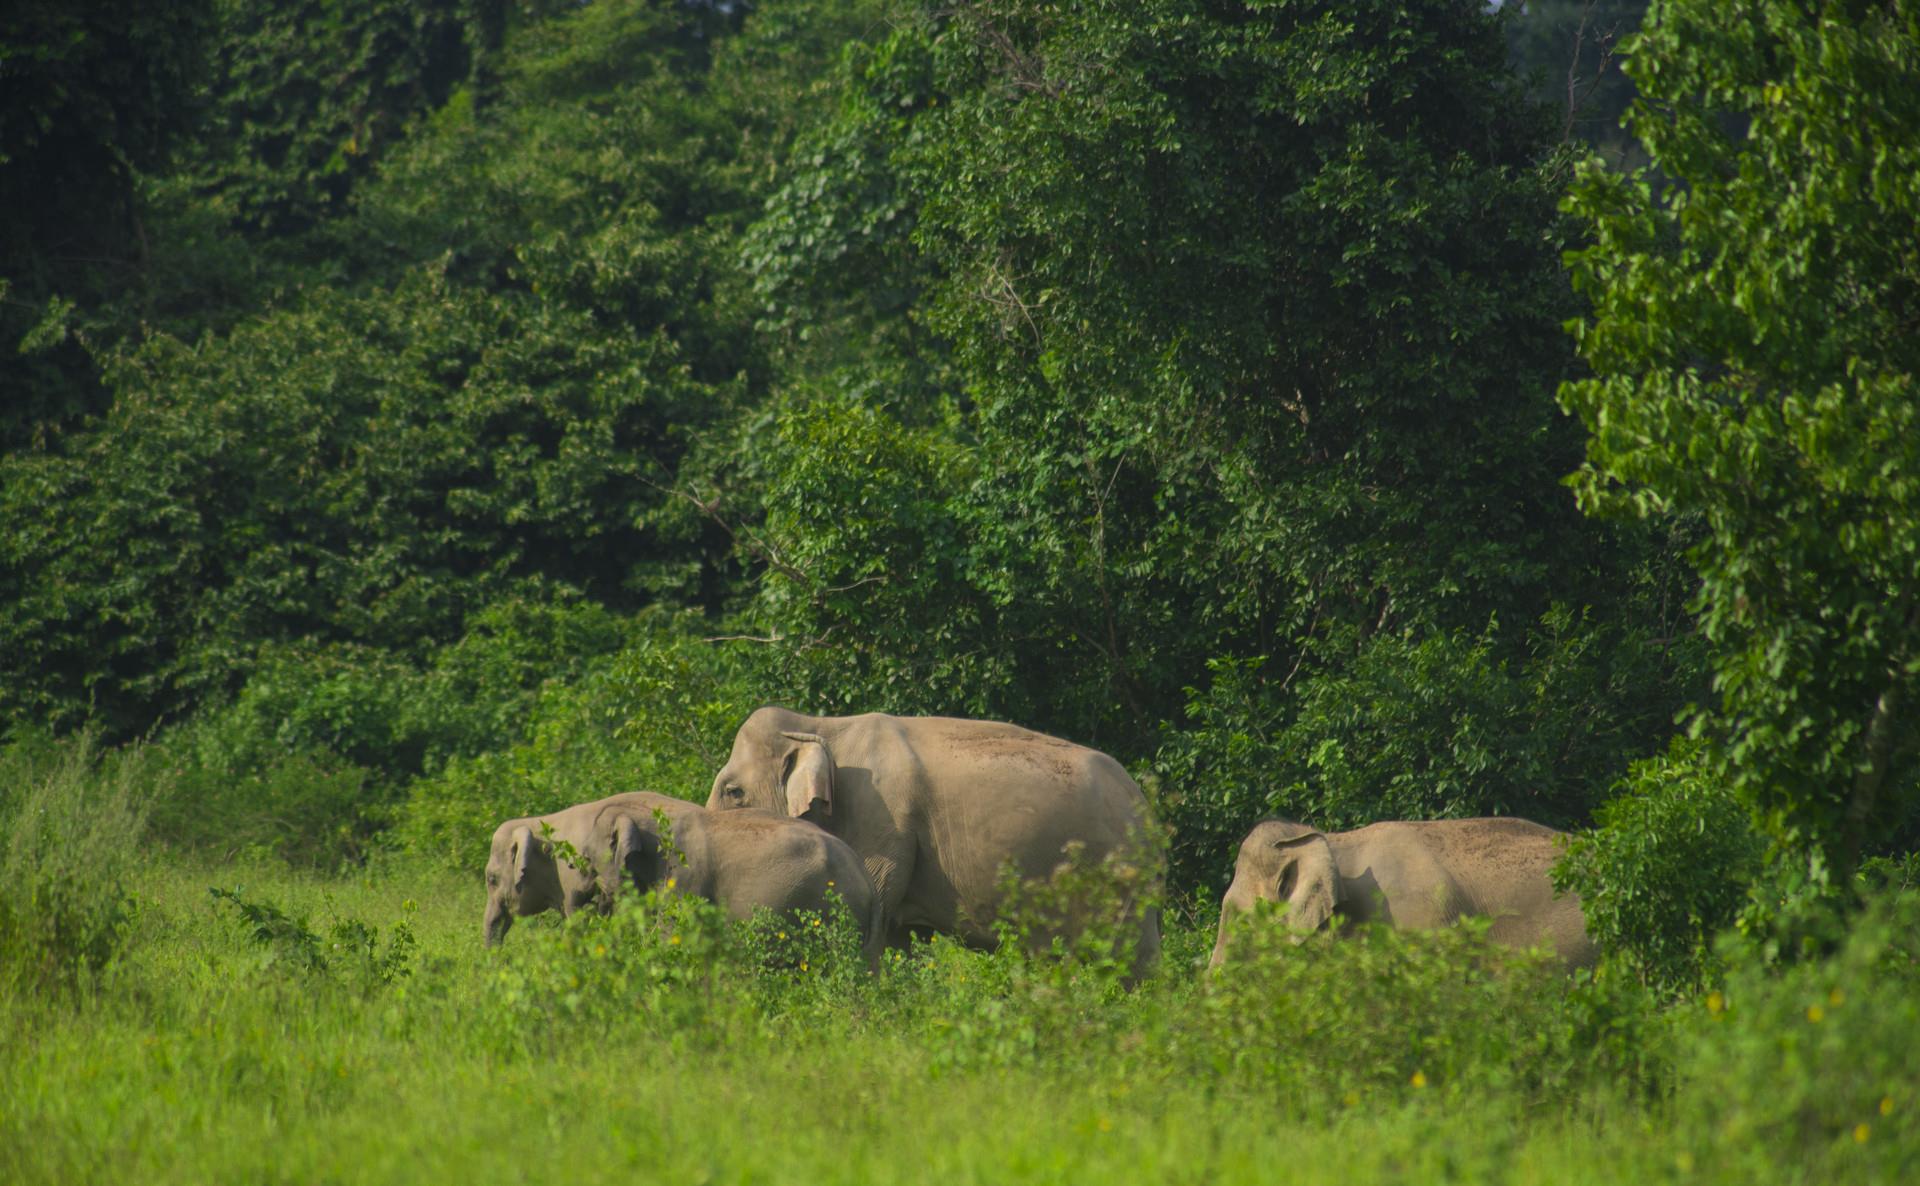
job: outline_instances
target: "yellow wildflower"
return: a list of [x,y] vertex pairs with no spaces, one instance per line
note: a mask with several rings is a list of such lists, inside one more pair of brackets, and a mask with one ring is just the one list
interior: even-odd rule
[[1423,1072],[1416,1070],[1413,1074],[1410,1081],[1412,1086],[1417,1089],[1423,1089],[1427,1084],[1427,1080]]
[[1824,1019],[1825,1012],[1820,1005],[1816,1003],[1808,1007],[1806,1014],[1807,1020],[1811,1023],[1818,1023]]
[[669,945],[678,945],[681,941],[681,936],[678,934],[672,934],[669,939]]
[[1709,1012],[1716,1015],[1724,1011],[1725,1007],[1725,1000],[1723,994],[1717,990],[1709,994],[1706,1002]]
[[1870,1125],[1863,1122],[1855,1126],[1853,1132],[1853,1136],[1856,1143],[1864,1143],[1868,1140],[1870,1133]]
[[1882,1116],[1890,1116],[1894,1107],[1894,1102],[1890,1096],[1882,1097],[1882,1099],[1879,1104],[1879,1111]]
[[1844,1003],[1846,995],[1844,989],[1836,985],[1830,992],[1828,996],[1828,1001],[1831,1006],[1838,1007]]

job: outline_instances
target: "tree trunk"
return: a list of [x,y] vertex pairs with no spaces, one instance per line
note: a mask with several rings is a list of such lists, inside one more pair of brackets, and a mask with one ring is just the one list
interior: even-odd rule
[[1878,697],[1863,739],[1864,763],[1856,773],[1846,808],[1840,846],[1833,874],[1843,885],[1847,884],[1859,862],[1867,828],[1885,781],[1897,728],[1896,721],[1903,708],[1903,689],[1896,672],[1894,681]]

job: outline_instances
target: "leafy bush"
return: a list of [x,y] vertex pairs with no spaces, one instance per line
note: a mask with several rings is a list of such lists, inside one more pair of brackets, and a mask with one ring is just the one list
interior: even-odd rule
[[1619,967],[1652,986],[1672,993],[1696,989],[1715,972],[1714,940],[1733,922],[1760,870],[1764,846],[1703,743],[1680,738],[1661,756],[1634,763],[1612,799],[1598,809],[1598,827],[1575,838],[1554,877],[1559,888],[1579,893],[1590,933]]
[[967,483],[973,463],[945,430],[905,422],[894,410],[842,394],[795,394],[769,409],[771,430],[757,460],[764,473],[764,532],[748,546],[767,567],[754,608],[754,620],[767,623],[774,678],[819,712],[880,711],[988,716],[1003,714],[1009,662],[997,607],[1015,595],[1010,588],[976,589],[967,523],[951,497]]
[[1326,670],[1301,674],[1296,684],[1262,657],[1212,659],[1205,689],[1188,688],[1187,725],[1166,733],[1154,762],[1160,785],[1158,806],[1175,831],[1173,856],[1176,884],[1219,892],[1230,872],[1235,843],[1255,820],[1278,813],[1333,830],[1380,820],[1517,815],[1560,827],[1584,818],[1594,805],[1594,793],[1668,729],[1676,706],[1672,659],[1643,629],[1604,625],[1557,606],[1522,634],[1491,621],[1479,632],[1386,633],[1340,643]]
[[224,858],[270,856],[298,865],[329,868],[360,859],[377,824],[376,811],[381,795],[372,773],[323,750],[268,752],[246,766],[236,766],[220,745],[221,720],[217,717],[190,723],[155,745],[156,759],[165,763],[172,778],[172,793],[155,801],[154,832],[162,839]]
[[1282,1109],[1320,1116],[1374,1097],[1397,1098],[1427,1090],[1462,1100],[1486,1093],[1534,1098],[1560,1092],[1589,1077],[1610,1078],[1606,1047],[1594,1048],[1591,1035],[1632,1015],[1640,1004],[1629,997],[1575,997],[1563,967],[1549,956],[1518,952],[1486,942],[1484,920],[1428,932],[1410,932],[1372,925],[1341,934],[1322,932],[1302,942],[1269,908],[1244,924],[1232,957],[1209,981],[1199,1003],[1191,1049],[1216,1072],[1260,1084]]
[[1831,957],[1780,968],[1751,953],[1730,968],[1723,988],[1686,1008],[1687,1026],[1681,1051],[1673,1120],[1688,1150],[1683,1163],[1715,1166],[1729,1181],[1748,1180],[1780,1163],[1798,1166],[1810,1181],[1904,1181],[1920,1158],[1920,1070],[1913,1058],[1920,1031],[1920,895],[1898,894],[1877,898]]
[[37,737],[14,740],[0,752],[0,927],[0,981],[13,980],[28,985],[73,986],[105,968],[123,948],[136,907],[128,883],[141,857],[147,800],[165,781],[148,751],[135,747],[102,756],[88,733],[61,743]]
[[994,926],[1002,947],[1022,950],[1043,957],[1038,967],[1051,970],[1051,978],[1083,981],[1110,993],[1131,982],[1143,925],[1148,916],[1159,917],[1164,890],[1158,861],[1160,836],[1139,837],[1144,854],[1125,858],[1116,853],[1098,861],[1089,857],[1079,842],[1070,842],[1061,864],[1046,878],[1021,878],[1010,866],[1003,868],[999,884],[1001,907]]
[[656,891],[623,895],[607,917],[583,910],[555,928],[529,929],[526,941],[503,947],[490,981],[493,1018],[510,1044],[537,1044],[544,1033],[578,1024],[596,1028],[615,1022],[637,1022],[666,1039],[710,1040],[724,1028],[744,998],[745,978],[728,961],[729,929],[721,910],[706,900]]
[[155,807],[155,830],[170,840],[224,853],[261,852],[298,864],[323,865],[362,859],[375,833],[388,824],[403,786],[424,771],[438,771],[453,757],[482,754],[522,739],[527,717],[548,681],[569,679],[621,646],[630,629],[606,609],[560,590],[535,590],[496,601],[474,615],[463,638],[434,652],[422,669],[377,648],[340,644],[260,647],[252,676],[231,703],[199,714],[167,734],[159,748],[177,771],[176,793]]
[[401,920],[390,928],[383,948],[378,927],[335,912],[323,931],[315,931],[306,917],[292,915],[268,901],[244,898],[240,889],[226,890],[215,887],[208,890],[215,900],[232,906],[252,942],[265,951],[267,966],[310,977],[329,980],[355,989],[364,995],[411,975],[417,941],[408,922]]
[[713,772],[723,764],[737,726],[759,701],[736,660],[666,615],[642,616],[625,648],[585,668],[575,680],[545,683],[529,706],[524,741],[469,758],[454,755],[441,770],[412,784],[392,836],[400,847],[455,869],[484,865],[489,835],[501,819],[543,813],[618,792],[646,789],[698,801],[705,799]]

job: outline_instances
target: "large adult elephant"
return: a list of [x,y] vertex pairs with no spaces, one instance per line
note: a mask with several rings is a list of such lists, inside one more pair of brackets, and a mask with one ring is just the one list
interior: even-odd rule
[[1490,939],[1514,947],[1550,946],[1570,967],[1590,966],[1599,954],[1588,936],[1578,897],[1556,893],[1548,874],[1560,855],[1564,834],[1521,818],[1481,818],[1416,822],[1381,822],[1348,832],[1325,833],[1297,823],[1273,819],[1256,825],[1241,844],[1233,879],[1224,897],[1211,967],[1226,960],[1232,933],[1259,901],[1287,902],[1286,924],[1302,933],[1316,930],[1336,914],[1360,921],[1385,922],[1402,929],[1434,929],[1470,916],[1491,918]]
[[[1117,858],[1158,871],[1145,796],[1119,763],[1104,753],[1002,722],[871,714],[843,717],[811,717],[773,706],[751,713],[737,733],[729,759],[713,780],[709,808],[760,807],[812,820],[844,839],[864,860],[896,944],[912,929],[951,934],[979,947],[993,944],[1002,868],[1010,864],[1025,879],[1055,873],[1076,844],[1087,859]],[[1157,909],[1144,911],[1134,959],[1137,974],[1157,958],[1160,941]]]

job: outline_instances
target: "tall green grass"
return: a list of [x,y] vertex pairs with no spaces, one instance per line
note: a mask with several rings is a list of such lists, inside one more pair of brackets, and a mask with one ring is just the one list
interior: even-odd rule
[[10,988],[75,986],[101,971],[120,953],[136,906],[127,885],[141,858],[148,805],[157,788],[147,754],[138,746],[102,756],[88,734],[63,743],[36,737],[0,749],[0,981]]

